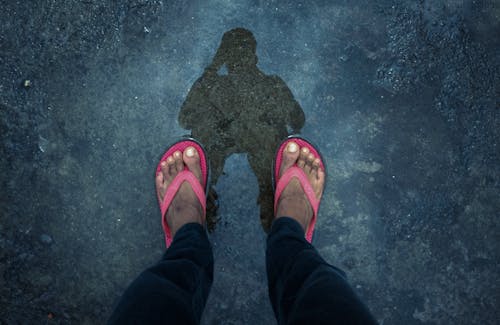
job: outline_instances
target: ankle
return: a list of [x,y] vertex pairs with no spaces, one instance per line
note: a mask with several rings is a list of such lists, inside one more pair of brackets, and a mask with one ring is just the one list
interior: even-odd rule
[[312,217],[313,212],[306,198],[300,198],[294,197],[292,198],[282,197],[279,202],[276,214],[276,219],[282,217],[289,217],[297,221],[302,227],[305,231]]
[[167,222],[173,234],[179,229],[186,224],[191,223],[196,223],[203,224],[203,221],[201,207],[190,206],[186,206],[176,207],[172,206],[169,210],[166,217]]

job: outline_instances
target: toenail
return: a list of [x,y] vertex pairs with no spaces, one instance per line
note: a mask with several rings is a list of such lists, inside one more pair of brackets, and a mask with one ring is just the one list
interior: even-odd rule
[[298,149],[298,145],[296,143],[292,142],[291,141],[288,145],[287,151],[293,153],[297,151]]
[[302,147],[302,152],[307,153],[309,151],[305,146],[303,149]]
[[191,148],[187,148],[186,153],[187,156],[189,157],[193,157],[195,152],[194,149],[195,148],[189,147]]
[[320,159],[318,158],[317,157],[314,161],[314,163],[319,165],[320,163]]
[[174,161],[174,160],[170,155],[167,159],[167,163],[173,163]]
[[177,158],[181,157],[181,152],[177,151],[175,153],[174,151],[174,156]]

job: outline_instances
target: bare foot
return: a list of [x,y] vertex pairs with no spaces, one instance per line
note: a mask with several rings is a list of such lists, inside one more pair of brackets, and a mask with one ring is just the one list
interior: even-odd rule
[[[303,170],[313,188],[318,200],[321,198],[325,181],[325,172],[320,166],[320,159],[312,154],[307,147],[299,148],[297,143],[290,141],[283,152],[283,159],[279,174],[281,177],[287,169],[295,165]],[[283,191],[279,200],[276,214],[276,218],[287,216],[292,218],[299,222],[305,232],[313,216],[313,210],[297,178],[293,178]]]
[[[203,224],[203,214],[202,207],[189,182],[183,182],[175,196],[167,212],[165,217],[171,231],[172,237],[174,237],[177,230],[187,223],[198,223]],[[156,177],[156,188],[161,200],[163,200],[168,187],[172,182],[176,175],[183,170],[187,166],[201,183],[201,169],[199,163],[199,155],[194,147],[187,147],[184,152],[176,151],[164,161],[161,164],[161,172]]]

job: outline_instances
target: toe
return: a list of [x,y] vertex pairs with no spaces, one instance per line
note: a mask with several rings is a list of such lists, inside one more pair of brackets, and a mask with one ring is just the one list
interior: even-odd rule
[[173,155],[175,162],[175,167],[178,173],[184,169],[184,163],[182,157],[182,153],[179,151],[175,151]]
[[202,183],[202,179],[200,163],[200,159],[199,155],[197,151],[194,147],[190,146],[188,147],[187,147],[183,154],[183,160],[189,170],[196,176],[198,180]]
[[168,177],[169,173],[169,168],[166,160],[164,161],[162,161],[160,165],[161,171],[161,173],[164,179],[166,179]]
[[176,175],[175,160],[172,156],[169,156],[166,161],[168,170],[167,175],[167,182],[168,182]]
[[307,160],[307,156],[309,155],[309,149],[306,147],[302,147],[300,151],[300,155],[298,160],[297,163],[298,167],[303,168],[304,168]]
[[162,172],[160,172],[156,175],[155,179],[155,183],[157,188],[162,186],[164,182],[164,177]]
[[309,154],[306,159],[304,170],[306,173],[310,173],[311,172],[313,163],[315,158],[313,154],[309,153]]
[[315,158],[312,163],[312,168],[311,172],[314,179],[317,179],[318,173],[320,166],[320,160],[319,158]]
[[282,162],[280,168],[280,177],[282,176],[285,171],[296,163],[300,153],[299,152],[299,147],[296,142],[290,141],[287,145],[285,149],[283,151]]

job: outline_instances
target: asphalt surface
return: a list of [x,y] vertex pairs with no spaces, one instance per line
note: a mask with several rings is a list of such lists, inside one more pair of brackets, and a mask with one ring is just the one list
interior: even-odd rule
[[[313,242],[327,261],[345,270],[353,287],[381,324],[497,324],[500,317],[500,147],[500,37],[500,4],[496,1],[318,1],[314,3],[291,1],[124,1],[3,1],[0,16],[0,324],[104,324],[124,289],[141,270],[157,261],[165,248],[154,188],[154,168],[169,143],[185,134],[196,133],[210,145],[216,177],[212,184],[219,208],[211,214],[211,239],[215,256],[215,279],[201,323],[206,324],[266,324],[275,322],[267,294],[264,258],[266,219],[271,191],[270,168],[275,142],[289,132],[298,132],[317,143],[327,164],[328,181]],[[255,36],[259,74],[246,72],[238,78],[213,77],[196,89],[207,67],[212,67],[224,33],[243,26]],[[225,120],[208,113],[213,106],[222,108]],[[247,57],[233,53],[224,59],[242,60]]]

